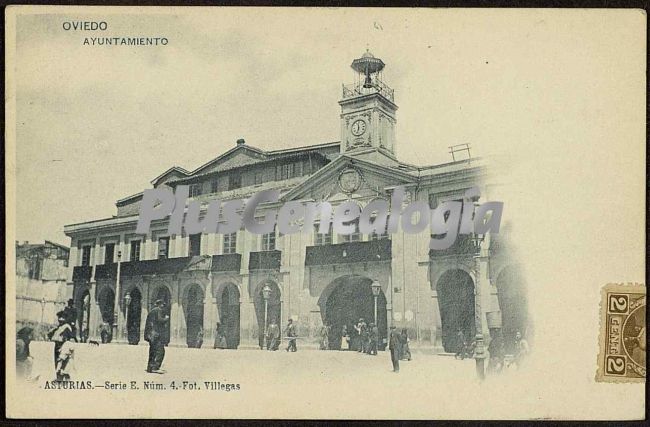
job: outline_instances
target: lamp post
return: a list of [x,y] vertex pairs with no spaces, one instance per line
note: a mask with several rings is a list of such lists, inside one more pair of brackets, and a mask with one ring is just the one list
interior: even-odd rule
[[41,328],[43,328],[44,318],[44,308],[46,303],[45,296],[43,296],[41,300]]
[[128,324],[129,308],[131,301],[131,297],[129,292],[127,292],[125,296],[125,329],[124,327],[126,334],[126,340],[130,345],[129,335]]
[[372,292],[374,299],[374,322],[375,326],[377,326],[378,314],[378,297],[380,293],[381,289],[381,286],[377,280],[373,280],[372,284],[371,285]]
[[114,301],[114,312],[112,330],[112,338],[116,343],[118,340],[118,316],[120,293],[120,279],[121,257],[121,251],[118,251],[117,257],[118,259],[117,265],[116,284],[115,294]]
[[474,256],[476,277],[475,284],[475,330],[476,328],[474,357],[476,362],[476,369],[478,378],[482,381],[485,377],[485,371],[484,364],[486,356],[485,353],[482,320],[482,310],[480,274],[481,246],[485,236],[473,233],[471,238],[477,254]]
[[266,346],[267,342],[267,333],[268,311],[268,303],[271,293],[271,289],[267,283],[262,290],[262,294],[264,299],[265,306],[264,321],[264,328],[262,345],[262,349]]

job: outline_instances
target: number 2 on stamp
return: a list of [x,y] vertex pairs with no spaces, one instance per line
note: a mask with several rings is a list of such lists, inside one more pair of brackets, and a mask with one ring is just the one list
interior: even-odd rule
[[619,294],[610,294],[609,297],[609,311],[613,313],[626,313],[628,309],[628,296]]

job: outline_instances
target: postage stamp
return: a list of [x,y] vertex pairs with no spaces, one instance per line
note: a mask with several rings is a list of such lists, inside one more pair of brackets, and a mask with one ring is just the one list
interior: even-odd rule
[[646,377],[646,287],[642,284],[619,284],[614,283],[605,285],[601,292],[599,345],[598,368],[595,381],[602,382],[644,382]]

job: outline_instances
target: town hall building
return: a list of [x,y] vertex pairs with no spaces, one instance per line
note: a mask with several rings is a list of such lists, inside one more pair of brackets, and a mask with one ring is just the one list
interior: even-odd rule
[[[143,192],[116,201],[116,216],[65,226],[65,234],[71,238],[69,284],[72,288],[82,337],[96,339],[116,322],[116,341],[143,343],[144,321],[154,301],[164,299],[170,312],[169,344],[194,347],[201,336],[211,348],[218,324],[228,348],[263,344],[263,330],[274,322],[283,329],[290,317],[297,325],[298,334],[305,342],[316,341],[323,324],[330,327],[330,349],[339,349],[343,326],[351,331],[360,318],[377,323],[381,338],[386,339],[390,325],[408,329],[410,339],[448,353],[457,350],[459,329],[467,338],[489,337],[490,329],[501,327],[507,342],[527,327],[525,288],[522,275],[503,235],[460,235],[451,249],[429,251],[430,230],[415,235],[401,232],[390,234],[319,234],[316,229],[284,236],[276,231],[259,236],[243,229],[229,234],[167,234],[168,219],[154,221],[146,235],[135,233]],[[466,191],[477,184],[481,189],[480,203],[489,198],[484,161],[471,157],[436,165],[416,166],[402,162],[395,156],[400,142],[396,139],[397,109],[394,91],[382,79],[383,62],[368,52],[351,63],[358,79],[341,89],[341,141],[269,151],[261,150],[240,139],[230,149],[191,172],[175,165],[151,180],[152,187],[174,189],[181,184],[189,186],[189,199],[200,201],[245,199],[265,189],[280,190],[280,203],[291,201],[328,201],[334,207],[351,199],[363,207],[378,197],[389,201],[395,187],[405,187],[408,201],[422,200],[434,208],[443,201],[463,200]]]

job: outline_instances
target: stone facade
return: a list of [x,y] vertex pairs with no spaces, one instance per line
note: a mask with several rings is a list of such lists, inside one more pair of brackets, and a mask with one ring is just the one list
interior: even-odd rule
[[[163,298],[169,303],[171,318],[169,335],[171,344],[193,346],[200,329],[210,346],[219,321],[231,348],[244,344],[262,344],[259,331],[272,321],[284,326],[290,317],[297,322],[299,335],[315,341],[324,322],[336,329],[356,321],[358,315],[374,321],[373,280],[382,287],[377,299],[377,320],[384,339],[390,325],[408,329],[411,339],[452,352],[458,327],[473,335],[478,331],[488,332],[487,314],[501,311],[497,279],[506,267],[517,268],[512,257],[503,252],[493,264],[489,234],[479,250],[468,236],[461,236],[450,250],[429,253],[430,230],[417,234],[396,233],[388,236],[354,236],[320,235],[309,229],[292,235],[256,235],[240,229],[235,235],[208,234],[166,236],[167,219],[154,222],[146,236],[135,233],[141,193],[117,201],[117,217],[66,226],[64,231],[71,239],[71,264],[68,276],[80,314],[81,329],[96,338],[101,323],[112,323],[114,298],[119,276],[118,333],[133,343],[142,342],[146,313],[155,299]],[[396,185],[406,187],[408,201],[424,201],[432,208],[445,200],[462,200],[467,189],[484,183],[485,167],[481,159],[469,159],[438,165],[418,167],[400,162],[395,156],[396,107],[392,91],[382,82],[381,90],[352,91],[344,86],[341,121],[342,141],[267,152],[238,141],[235,147],[192,172],[174,166],[152,181],[153,187],[190,185],[190,199],[202,201],[242,199],[267,188],[281,191],[281,203],[259,206],[259,215],[288,201],[327,201],[334,206],[352,199],[362,206],[377,198],[389,199]],[[524,301],[523,282],[501,285],[515,306]],[[525,326],[525,306],[508,312],[511,331]],[[506,274],[504,281],[519,281],[522,275]],[[265,303],[262,290],[269,285],[270,299]],[[341,340],[333,331],[331,341]],[[481,200],[489,200],[489,194],[483,193]]]

